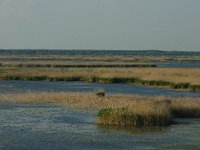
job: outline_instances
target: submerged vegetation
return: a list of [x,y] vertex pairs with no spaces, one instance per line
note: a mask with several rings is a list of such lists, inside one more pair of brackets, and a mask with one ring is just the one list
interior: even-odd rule
[[15,93],[0,94],[0,103],[54,103],[61,104],[68,107],[78,108],[82,108],[95,109],[99,110],[97,117],[97,124],[111,125],[142,126],[165,126],[169,125],[173,122],[173,118],[178,117],[185,117],[200,118],[200,98],[183,98],[161,97],[145,97],[134,95],[115,95],[99,96],[92,93],[88,94],[84,93],[54,93],[42,92],[40,93],[28,92],[23,94],[22,93],[14,94]]
[[149,86],[156,86],[165,87],[173,89],[179,89],[197,92],[200,91],[200,68],[193,69],[189,68],[185,69],[181,68],[141,68],[87,68],[31,68],[14,68],[0,68],[0,80],[34,80],[57,81],[81,81],[88,82],[111,83],[131,83],[144,85]]

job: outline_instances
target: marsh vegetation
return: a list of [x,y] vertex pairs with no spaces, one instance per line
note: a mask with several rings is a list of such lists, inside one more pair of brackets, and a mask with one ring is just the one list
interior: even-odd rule
[[97,123],[107,125],[112,125],[139,126],[137,127],[146,126],[166,126],[172,124],[174,118],[200,118],[200,101],[198,100],[185,99],[182,101],[181,99],[177,100],[163,99],[159,99],[155,97],[153,100],[140,100],[126,107],[118,108],[111,108],[101,109],[98,114]]
[[95,93],[89,93],[91,94],[83,93],[53,93],[43,92],[39,93],[29,92],[22,94],[0,94],[0,102],[3,103],[51,103],[60,104],[68,107],[77,108],[97,109],[99,112],[97,116],[97,124],[114,125],[141,126],[165,126],[170,125],[175,117],[185,117],[200,118],[200,98],[187,98],[153,97],[145,97],[134,95],[116,95],[100,96]]
[[179,61],[198,61],[200,60],[200,56],[199,55],[185,56],[177,56],[171,55],[173,56],[165,55],[158,56],[152,55],[91,55],[93,56],[89,55],[1,55],[0,58],[0,60],[5,61],[13,61],[17,60],[24,61],[65,61],[88,61],[93,62],[91,61],[104,62],[160,62]]
[[0,68],[0,80],[30,80],[61,81],[81,81],[88,82],[111,83],[131,83],[144,85],[149,86],[156,86],[169,88],[173,89],[177,89],[193,91],[200,91],[200,69],[198,68],[142,68],[85,68],[71,68],[67,69],[61,68],[16,68],[10,67],[12,68]]
[[[0,72],[0,80],[21,80],[54,81],[76,81],[87,82],[110,83],[119,83],[138,84],[148,86],[164,87],[167,88],[181,90],[186,90],[196,92],[200,91],[200,68],[156,68],[156,63],[160,62],[177,61],[181,62],[188,61],[200,61],[200,55],[162,55],[162,51],[154,55],[134,55],[128,50],[126,55],[113,55],[109,52],[110,55],[98,54],[100,55],[92,55],[93,51],[84,51],[85,55],[80,51],[80,55],[70,51],[74,55],[60,55],[60,53],[68,53],[68,51],[60,51],[59,54],[56,50],[54,55],[41,54],[41,50],[36,53],[28,55],[14,55],[17,51],[12,51],[12,55],[1,55]],[[1,94],[1,102],[23,102],[28,103],[32,102],[37,103],[58,103],[69,107],[88,108],[100,109],[97,118],[97,124],[123,125],[146,126],[165,126],[172,123],[174,117],[200,117],[200,104],[198,98],[185,98],[179,99],[163,97],[149,97],[151,98],[133,95],[122,95],[118,94],[112,95],[106,95],[104,91],[101,89],[93,93],[66,93],[30,92],[22,94]],[[96,51],[96,53],[102,53],[102,51]],[[53,51],[49,51],[51,54]],[[129,52],[131,55],[127,55]]]
[[[198,91],[200,91],[200,72],[199,67],[200,57],[200,53],[190,52],[179,52],[145,51],[81,51],[37,50],[4,50],[0,52],[0,80],[5,80],[0,82],[0,114],[1,121],[0,129],[1,131],[0,150],[2,145],[11,149],[15,149],[17,144],[22,145],[22,149],[26,146],[34,149],[38,149],[36,142],[40,143],[45,142],[44,147],[48,149],[56,149],[58,145],[64,149],[73,146],[76,150],[78,145],[81,149],[89,144],[94,149],[101,145],[103,149],[116,149],[115,144],[120,149],[135,149],[149,143],[144,149],[175,148],[199,148],[199,134],[200,100]],[[65,81],[63,82],[43,82],[41,81]],[[28,80],[26,81],[5,81],[7,80]],[[164,87],[168,89],[158,88],[155,87]],[[124,83],[122,84],[113,84],[115,83]],[[146,86],[156,86],[152,87],[144,87]],[[70,81],[79,81],[77,82],[69,82]]]
[[0,62],[0,67],[42,67],[59,68],[104,68],[102,67],[107,68],[111,67],[114,68],[132,68],[137,67],[141,68],[152,67],[156,67],[156,65],[154,64],[135,63],[127,62],[2,62],[1,64]]

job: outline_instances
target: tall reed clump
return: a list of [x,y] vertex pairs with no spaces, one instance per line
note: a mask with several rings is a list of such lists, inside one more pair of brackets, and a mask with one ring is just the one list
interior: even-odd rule
[[198,99],[191,99],[187,98],[189,99],[183,99],[171,100],[171,106],[172,112],[174,117],[189,118],[200,118],[200,100]]
[[189,87],[190,91],[195,92],[200,92],[200,85],[192,85]]
[[141,126],[165,126],[169,125],[172,121],[172,115],[170,107],[170,103],[167,101],[161,100],[163,101],[140,100],[142,101],[136,101],[130,106],[121,108],[113,109],[112,108],[104,109],[100,110],[97,116],[97,122],[98,124],[109,125],[136,126],[140,127]]

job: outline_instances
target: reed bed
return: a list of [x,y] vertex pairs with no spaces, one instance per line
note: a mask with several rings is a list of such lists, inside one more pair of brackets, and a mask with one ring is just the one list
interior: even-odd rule
[[14,93],[0,94],[0,103],[54,103],[63,105],[67,107],[80,108],[91,109],[95,109],[99,110],[97,117],[97,124],[109,125],[130,126],[166,126],[172,123],[174,117],[181,117],[200,118],[200,98],[176,98],[160,96],[158,97],[146,97],[135,95],[121,95],[123,94],[113,95],[99,96],[94,93],[64,93],[34,92],[28,92],[26,93]]
[[169,88],[174,89],[180,89],[194,91],[200,91],[200,68],[108,68],[67,68],[69,69],[63,68],[15,68],[0,68],[0,80],[35,80],[58,81],[82,81],[89,82],[112,83],[129,83],[140,84],[150,86],[160,86]]
[[180,117],[184,118],[184,117],[188,118],[192,117],[195,118],[199,118],[200,116],[200,100],[198,99],[194,100],[196,99],[191,100],[183,99],[178,98],[180,99],[176,100],[178,99],[171,101],[171,106],[174,117]]
[[0,68],[0,77],[11,76],[36,76],[57,77],[91,77],[112,78],[139,78],[145,80],[150,80],[171,82],[178,83],[184,83],[186,82],[192,84],[200,84],[200,69],[198,68],[144,68],[108,68],[71,68],[67,69],[63,68],[17,68],[13,67],[15,68]]
[[0,65],[0,67],[43,67],[60,68],[92,68],[113,67],[111,68],[118,67],[152,67],[156,67],[156,65],[152,64],[137,63],[125,62],[1,62]]
[[77,108],[90,108],[95,109],[108,108],[117,108],[121,106],[125,107],[132,103],[136,99],[140,100],[140,96],[132,95],[124,95],[118,94],[120,95],[115,95],[99,96],[98,93],[78,93],[80,92],[71,93],[59,92],[61,93],[45,92],[28,92],[24,93],[12,93],[0,94],[0,103],[54,103],[61,104],[65,106]]
[[127,62],[158,62],[175,61],[198,61],[200,60],[200,56],[175,56],[177,57],[171,56],[131,56],[97,56],[83,55],[85,56],[79,55],[74,56],[56,55],[34,55],[36,56],[30,55],[1,55],[0,58],[0,60],[24,60],[22,61],[30,60],[34,60],[47,61],[51,60],[66,61],[76,60],[89,61],[103,61],[112,62],[116,61]]
[[139,100],[137,100],[129,106],[120,108],[111,108],[101,109],[98,114],[97,121],[98,124],[105,125],[132,126],[165,126],[169,125],[173,122],[173,118],[200,118],[200,100],[199,98],[195,99],[190,98],[176,99],[170,98],[172,99],[161,97],[163,98],[155,97],[154,98],[150,100],[146,100],[142,99],[138,101]]
[[109,108],[100,110],[98,114],[97,121],[98,124],[111,125],[130,126],[139,126],[137,127],[144,126],[166,126],[172,123],[172,115],[169,103],[166,101],[160,101],[150,100],[152,101],[146,100],[140,100],[142,101],[137,101],[133,104],[127,107],[115,109]]

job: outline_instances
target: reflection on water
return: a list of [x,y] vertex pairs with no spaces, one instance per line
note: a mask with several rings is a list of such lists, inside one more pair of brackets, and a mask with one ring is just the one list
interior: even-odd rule
[[162,88],[158,88],[148,87],[140,85],[126,84],[104,84],[94,83],[74,82],[56,82],[36,81],[8,81],[0,80],[0,91],[1,93],[14,92],[20,92],[35,91],[56,92],[94,92],[98,89],[100,88],[104,89],[106,93],[112,93],[135,94],[151,96],[157,96],[161,95],[172,96],[179,96],[190,97],[188,96],[196,97],[200,97],[200,92],[194,92],[180,91],[170,90]]
[[160,62],[154,63],[155,65],[156,63],[157,67],[164,68],[200,68],[200,60],[195,60],[197,61],[172,61]]
[[165,128],[144,128],[140,129],[130,128],[104,127],[95,125],[95,117],[97,112],[93,111],[80,111],[67,109],[61,106],[45,104],[41,105],[31,104],[20,104],[16,105],[4,104],[0,104],[0,149],[10,150],[11,149],[19,150],[28,149],[33,150],[37,149],[38,150],[42,149],[53,150],[57,149],[61,150],[71,149],[79,150],[85,149],[89,150],[102,149],[114,149],[165,149],[187,149],[195,150],[200,149],[200,119],[177,119],[178,124],[175,124]]

